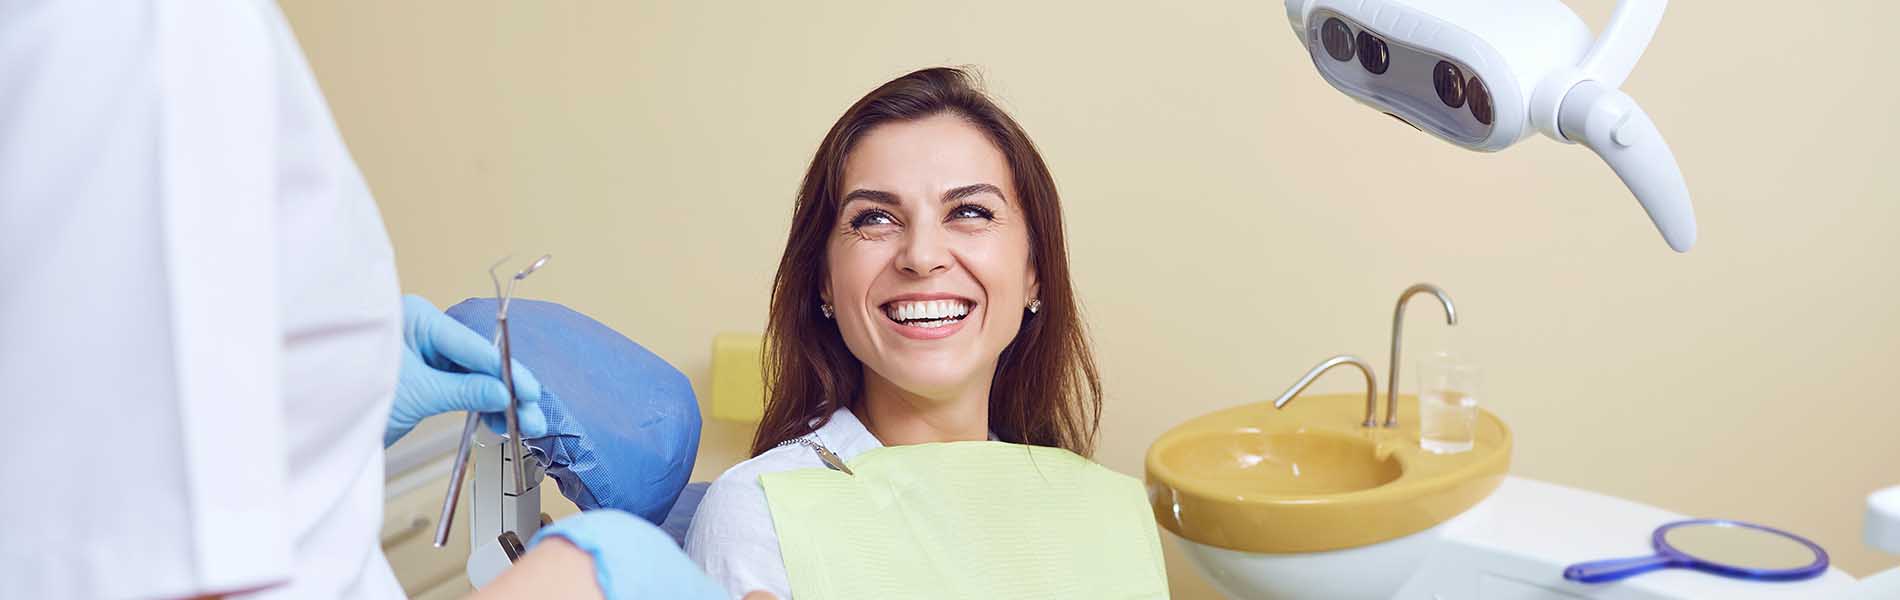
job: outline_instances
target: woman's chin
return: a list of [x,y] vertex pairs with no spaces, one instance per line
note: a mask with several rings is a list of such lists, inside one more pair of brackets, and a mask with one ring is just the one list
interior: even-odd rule
[[[967,368],[954,368],[948,365],[933,366],[909,363],[905,367],[897,368],[883,373],[892,384],[912,395],[935,399],[946,399],[962,397],[961,392],[977,381],[987,382],[987,374],[982,378],[973,377],[974,370]],[[889,362],[898,363],[902,358]]]

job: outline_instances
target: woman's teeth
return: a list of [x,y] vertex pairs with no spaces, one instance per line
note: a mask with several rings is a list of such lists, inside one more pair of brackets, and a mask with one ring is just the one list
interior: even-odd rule
[[961,300],[933,300],[929,301],[908,301],[888,303],[884,308],[886,315],[894,321],[907,325],[925,328],[941,327],[960,320],[968,315],[971,309],[971,304]]

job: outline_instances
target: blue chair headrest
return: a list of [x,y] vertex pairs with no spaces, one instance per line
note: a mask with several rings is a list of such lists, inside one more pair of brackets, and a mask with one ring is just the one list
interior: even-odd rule
[[[517,298],[511,302],[509,315],[512,358],[530,369],[545,391],[540,403],[549,425],[547,437],[528,440],[550,462],[548,470],[564,495],[584,510],[606,507],[628,511],[658,525],[664,520],[691,474],[699,441],[701,417],[689,380],[664,360],[610,328],[582,314],[555,303]],[[493,337],[497,304],[493,298],[466,299],[445,312],[485,337]]]

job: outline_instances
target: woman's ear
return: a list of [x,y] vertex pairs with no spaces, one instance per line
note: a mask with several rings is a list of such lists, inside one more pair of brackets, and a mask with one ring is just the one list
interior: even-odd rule
[[1028,285],[1026,287],[1026,297],[1024,301],[1026,305],[1032,300],[1036,300],[1040,299],[1040,283],[1033,265],[1027,272]]

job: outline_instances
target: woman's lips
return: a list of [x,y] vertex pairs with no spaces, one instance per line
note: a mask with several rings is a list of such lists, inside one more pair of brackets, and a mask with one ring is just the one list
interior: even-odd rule
[[974,314],[975,307],[973,305],[963,317],[932,327],[927,327],[909,324],[892,319],[887,311],[880,310],[879,313],[885,323],[899,334],[907,338],[919,340],[932,340],[950,337],[959,331]]

